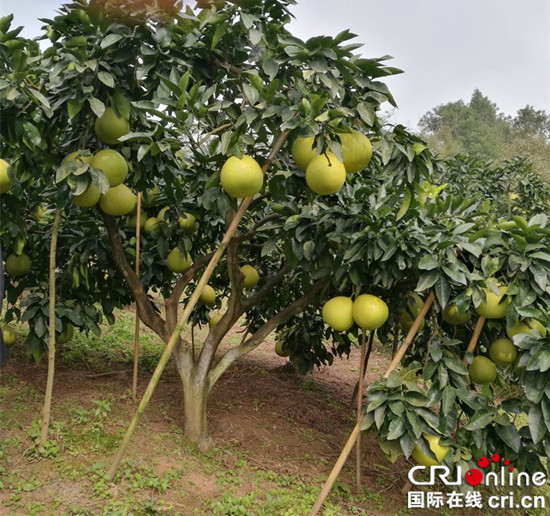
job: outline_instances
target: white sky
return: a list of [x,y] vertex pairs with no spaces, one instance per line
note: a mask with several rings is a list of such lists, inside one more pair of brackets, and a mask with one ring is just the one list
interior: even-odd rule
[[[512,115],[527,104],[550,113],[550,0],[431,0],[300,0],[291,10],[296,17],[290,28],[302,40],[317,35],[334,35],[346,29],[358,35],[357,40],[365,46],[358,50],[365,57],[379,57],[388,54],[394,57],[388,64],[403,69],[405,73],[385,80],[400,107],[392,119],[414,129],[421,115],[440,104],[461,99],[467,102],[477,87],[505,113]],[[42,24],[37,19],[41,17],[52,17],[56,8],[63,3],[58,0],[0,0],[0,15],[15,13],[15,23],[26,27],[24,33],[28,38],[37,35]]]

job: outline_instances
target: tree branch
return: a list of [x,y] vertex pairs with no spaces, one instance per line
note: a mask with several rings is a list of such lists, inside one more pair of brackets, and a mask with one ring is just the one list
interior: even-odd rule
[[290,271],[291,267],[284,264],[280,271],[265,278],[263,286],[252,295],[244,300],[242,303],[243,311],[247,311],[251,307],[261,302],[271,293],[273,288],[281,282],[286,274]]
[[248,339],[244,342],[226,352],[212,369],[209,374],[209,386],[213,386],[216,382],[237,358],[251,351],[261,344],[265,339],[276,327],[285,322],[294,315],[300,313],[320,295],[324,287],[330,282],[331,278],[326,277],[320,280],[311,287],[307,292],[265,323]]
[[124,251],[122,242],[115,219],[111,216],[103,213],[103,217],[109,240],[111,247],[112,257],[116,267],[125,279],[132,293],[138,308],[139,315],[143,322],[156,333],[166,342],[170,336],[170,332],[167,332],[165,322],[155,310],[143,287],[140,280],[127,260]]

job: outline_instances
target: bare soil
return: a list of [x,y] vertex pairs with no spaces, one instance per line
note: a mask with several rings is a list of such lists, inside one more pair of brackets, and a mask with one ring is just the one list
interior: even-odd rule
[[[273,353],[274,342],[268,341],[234,365],[213,389],[208,405],[209,425],[215,447],[204,455],[186,443],[182,433],[181,385],[174,367],[168,367],[142,419],[119,478],[113,485],[100,476],[108,466],[135,407],[130,391],[132,375],[127,372],[105,375],[92,371],[59,365],[56,372],[52,433],[59,450],[46,459],[29,453],[32,422],[39,419],[46,378],[46,364],[35,365],[13,356],[0,370],[0,444],[0,506],[0,515],[21,514],[168,514],[173,515],[242,514],[280,514],[260,509],[274,497],[297,496],[305,505],[293,512],[279,512],[283,514],[307,514],[306,506],[313,501],[335,462],[354,425],[355,413],[348,406],[358,374],[359,354],[355,349],[349,359],[336,359],[331,367],[324,367],[304,377],[296,373],[286,360]],[[335,511],[324,514],[365,514],[374,516],[408,514],[405,496],[400,492],[411,464],[401,458],[393,465],[385,458],[374,438],[367,436],[362,439],[363,467],[363,492],[355,494],[354,453],[350,457],[329,499]],[[388,353],[374,345],[365,384],[380,378],[389,361]],[[97,400],[111,400],[107,412],[97,415]],[[144,391],[150,376],[142,373],[139,380],[139,394]],[[475,514],[470,512],[452,511],[452,514]],[[255,499],[247,506],[247,495]]]

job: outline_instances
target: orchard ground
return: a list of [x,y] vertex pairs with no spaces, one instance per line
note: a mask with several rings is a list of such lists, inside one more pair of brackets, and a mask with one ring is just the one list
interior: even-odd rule
[[[110,484],[102,478],[135,408],[130,391],[134,324],[133,313],[129,310],[120,313],[114,327],[104,327],[100,338],[77,334],[72,342],[62,346],[55,382],[52,433],[43,459],[27,453],[39,431],[39,418],[46,377],[46,363],[36,365],[25,360],[20,337],[5,365],[0,370],[0,427],[7,430],[0,437],[0,514],[132,515],[137,514],[202,515],[208,514],[299,515],[308,513],[354,424],[354,413],[347,407],[357,378],[359,357],[355,349],[349,359],[336,359],[334,365],[305,376],[297,375],[285,359],[274,354],[274,342],[269,340],[241,360],[222,377],[208,403],[215,447],[205,455],[188,446],[182,433],[181,384],[173,363],[169,366],[142,420],[116,483]],[[363,494],[354,493],[354,462],[350,458],[328,500],[323,515],[402,515],[419,513],[408,509],[401,491],[410,465],[402,458],[392,465],[383,455],[374,437],[363,438]],[[139,392],[143,391],[164,346],[154,334],[142,326]],[[379,378],[389,362],[389,351],[375,344],[367,375],[367,384]],[[238,327],[229,334],[225,346],[234,345],[242,336]],[[460,514],[451,509],[432,514]],[[474,511],[460,511],[461,514],[481,514]]]

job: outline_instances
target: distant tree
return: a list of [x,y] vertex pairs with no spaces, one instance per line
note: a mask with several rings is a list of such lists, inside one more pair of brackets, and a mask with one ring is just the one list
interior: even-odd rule
[[532,164],[534,171],[546,178],[550,178],[550,115],[543,110],[537,110],[529,105],[519,110],[514,118],[507,116],[499,111],[498,106],[476,89],[473,93],[469,103],[458,101],[440,105],[427,112],[419,121],[422,136],[427,139],[430,147],[444,157],[449,157],[460,154],[472,157],[500,161],[510,159],[516,156],[526,156]]

